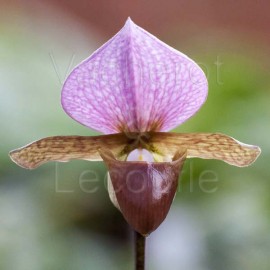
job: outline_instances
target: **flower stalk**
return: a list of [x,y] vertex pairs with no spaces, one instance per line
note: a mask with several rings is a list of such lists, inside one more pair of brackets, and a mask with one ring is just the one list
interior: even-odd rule
[[145,251],[146,237],[135,231],[134,230],[135,234],[134,236],[135,244],[135,270],[144,270],[145,268]]

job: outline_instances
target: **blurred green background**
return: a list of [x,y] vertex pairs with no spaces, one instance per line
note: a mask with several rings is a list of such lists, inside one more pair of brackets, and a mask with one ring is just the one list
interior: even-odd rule
[[0,270],[24,270],[63,269],[67,270],[104,269],[133,269],[132,233],[120,214],[109,201],[105,183],[106,170],[104,164],[79,161],[57,164],[47,164],[33,171],[24,170],[11,162],[8,156],[9,151],[40,138],[53,135],[92,135],[96,133],[76,123],[63,112],[60,103],[60,92],[63,81],[72,68],[89,55],[120,29],[129,15],[138,24],[170,45],[190,56],[202,66],[209,80],[209,98],[199,113],[176,130],[183,132],[221,132],[232,136],[243,142],[259,145],[263,153],[252,167],[239,169],[218,161],[192,159],[186,162],[177,195],[167,219],[149,238],[147,246],[147,269],[157,270],[168,269],[203,270],[265,270],[270,269],[269,253],[270,249],[270,175],[269,171],[270,153],[269,135],[270,131],[270,96],[269,61],[270,41],[269,30],[270,18],[268,1],[228,1],[224,2],[206,1],[163,1],[159,0],[141,1],[45,1],[0,1],[0,165]]

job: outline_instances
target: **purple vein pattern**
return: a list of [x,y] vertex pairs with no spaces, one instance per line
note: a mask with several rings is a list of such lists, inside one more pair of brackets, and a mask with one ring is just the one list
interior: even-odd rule
[[179,125],[197,112],[206,99],[207,95],[207,80],[201,68],[192,60],[185,55],[170,47],[132,22],[129,18],[125,25],[119,32],[92,55],[76,67],[67,78],[62,91],[62,105],[67,114],[80,123],[88,127],[104,133],[158,131],[167,131]]

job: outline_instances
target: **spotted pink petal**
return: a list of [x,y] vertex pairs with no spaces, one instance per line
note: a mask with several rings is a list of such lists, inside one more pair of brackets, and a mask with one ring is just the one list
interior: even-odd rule
[[67,78],[62,91],[62,105],[67,114],[82,124],[86,126],[105,133],[114,133],[126,131],[132,132],[155,131],[167,131],[182,123],[197,112],[206,99],[207,95],[207,80],[201,68],[191,59],[162,42],[155,37],[138,26],[128,19],[124,27],[110,40],[87,59],[75,68]]

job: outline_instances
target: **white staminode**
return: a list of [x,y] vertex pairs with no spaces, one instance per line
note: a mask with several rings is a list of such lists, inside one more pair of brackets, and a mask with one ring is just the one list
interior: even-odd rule
[[139,161],[154,162],[154,158],[153,156],[148,150],[144,149],[136,149],[132,151],[131,151],[127,157],[127,161]]

